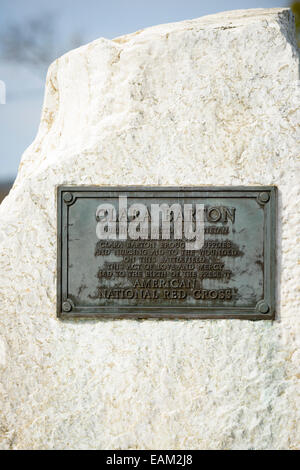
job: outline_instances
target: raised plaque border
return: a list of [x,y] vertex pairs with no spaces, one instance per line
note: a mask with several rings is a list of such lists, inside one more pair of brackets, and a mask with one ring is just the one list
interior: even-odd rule
[[[57,316],[61,319],[81,318],[86,319],[119,319],[124,318],[137,320],[150,318],[163,319],[234,319],[257,320],[274,320],[276,311],[276,233],[277,211],[277,186],[203,186],[199,187],[193,186],[166,187],[154,186],[95,186],[83,185],[79,186],[67,185],[59,185],[57,189]],[[254,308],[242,307],[183,307],[168,306],[164,307],[112,306],[87,307],[73,305],[68,297],[67,286],[67,276],[68,208],[80,197],[95,198],[104,193],[106,197],[117,197],[122,193],[135,192],[134,197],[160,197],[158,198],[177,196],[179,191],[181,197],[216,197],[221,198],[232,197],[255,198],[258,204],[263,206],[265,215],[264,220],[264,298],[260,300]],[[267,312],[263,313],[268,308]]]

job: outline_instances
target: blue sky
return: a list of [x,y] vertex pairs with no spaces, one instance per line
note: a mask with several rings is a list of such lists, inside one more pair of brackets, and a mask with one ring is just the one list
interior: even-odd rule
[[[170,22],[185,20],[228,10],[255,8],[269,8],[287,6],[289,2],[282,0],[215,0],[203,2],[194,0],[86,0],[22,0],[1,0],[0,7],[0,36],[5,35],[6,28],[12,24],[23,24],[32,19],[43,16],[47,18],[53,13],[55,32],[55,43],[52,49],[52,59],[70,48],[71,40],[74,35],[81,38],[80,43],[87,43],[101,36],[111,38],[153,25]],[[0,80],[5,82],[7,91],[6,98],[6,104],[0,104],[0,136],[1,142],[0,165],[0,180],[13,179],[16,175],[21,156],[24,151],[34,138],[37,131],[43,98],[46,67],[39,68],[10,61],[6,59],[0,59]]]

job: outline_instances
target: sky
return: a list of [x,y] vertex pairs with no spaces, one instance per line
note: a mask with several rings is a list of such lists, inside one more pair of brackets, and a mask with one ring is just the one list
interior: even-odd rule
[[[0,102],[1,100],[1,84],[6,86],[6,103],[0,105],[0,140],[1,144],[0,161],[0,181],[11,180],[15,178],[22,153],[32,142],[37,132],[43,100],[45,78],[48,65],[58,56],[77,45],[85,44],[99,37],[112,38],[158,24],[186,20],[227,10],[284,7],[290,3],[284,0],[213,0],[209,1],[189,0],[29,0],[0,0]],[[49,58],[41,65],[33,65],[29,63],[22,63],[8,54],[4,55],[3,50],[8,28],[15,25],[18,31],[36,18],[42,18],[50,24],[50,18],[54,29],[53,41],[49,47]]]

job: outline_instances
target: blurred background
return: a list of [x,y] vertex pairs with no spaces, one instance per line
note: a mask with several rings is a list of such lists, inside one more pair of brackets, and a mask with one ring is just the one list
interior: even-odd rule
[[228,10],[258,8],[292,7],[296,18],[296,25],[300,30],[300,2],[291,3],[284,0],[214,0],[210,2],[201,2],[197,0],[55,0],[48,1],[40,0],[1,0],[0,7],[0,137],[1,141],[0,160],[0,202],[9,190],[16,176],[21,156],[25,149],[33,140],[37,132],[43,99],[45,78],[48,66],[56,58],[71,49],[89,42],[101,36],[109,39],[157,24],[181,21]]

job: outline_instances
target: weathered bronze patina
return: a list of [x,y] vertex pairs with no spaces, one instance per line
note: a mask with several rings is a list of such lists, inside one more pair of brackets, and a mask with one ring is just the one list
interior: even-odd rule
[[[59,317],[160,318],[204,318],[273,319],[275,314],[275,249],[276,187],[114,187],[60,186],[57,193],[58,217],[58,255],[57,312]],[[153,204],[179,205],[183,210],[179,214],[182,225],[182,238],[175,226],[175,213],[170,211],[170,227],[169,238],[159,230],[153,240],[150,226],[153,216],[150,209]],[[195,212],[197,204],[204,208],[204,245],[199,249],[188,249],[184,231],[185,214],[183,205],[191,205],[192,225],[196,223]],[[141,211],[125,213],[125,231],[122,236],[118,223],[122,220],[120,205],[120,196],[127,200],[127,207],[137,203],[146,208],[149,230],[136,239],[126,235],[126,227],[137,218],[135,235],[139,231],[138,220]],[[112,206],[114,215],[112,230],[115,238],[100,239],[96,228],[100,218],[99,206],[105,204]]]

